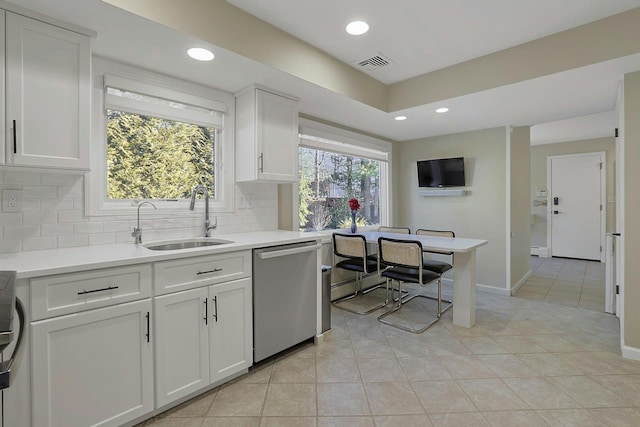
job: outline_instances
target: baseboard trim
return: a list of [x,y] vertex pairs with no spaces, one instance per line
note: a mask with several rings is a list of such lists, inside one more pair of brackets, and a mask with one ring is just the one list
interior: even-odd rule
[[[494,286],[476,283],[476,290],[482,292],[490,293],[495,294],[506,296],[510,296],[508,289],[501,288]],[[453,286],[453,279],[447,278],[443,278],[442,282]]]
[[623,357],[626,358],[637,361],[640,361],[640,348],[630,347],[622,344],[621,348]]
[[549,251],[547,247],[531,247],[530,250],[530,254],[533,255],[546,258],[549,257]]
[[510,296],[512,296],[516,293],[518,289],[524,285],[524,284],[532,274],[533,273],[530,269],[518,282],[515,286],[513,286],[510,292]]

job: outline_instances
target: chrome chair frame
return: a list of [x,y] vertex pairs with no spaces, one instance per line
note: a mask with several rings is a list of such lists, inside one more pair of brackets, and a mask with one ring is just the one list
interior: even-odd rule
[[[423,267],[440,275],[440,278],[446,272],[453,268],[453,260],[454,254],[453,252],[445,251],[423,250],[424,253],[430,253],[451,256],[451,263],[445,263],[445,262],[427,259],[423,261]],[[455,238],[455,232],[447,230],[417,229],[415,233],[417,235],[421,235],[439,237],[446,237]],[[446,300],[441,301],[448,304],[441,312],[441,314],[445,312],[452,307],[454,301]]]
[[[377,289],[383,288],[381,283],[365,290],[362,289],[362,282],[365,275],[376,272],[376,269],[369,270],[368,266],[375,261],[368,253],[367,244],[364,236],[351,234],[333,233],[332,238],[334,251],[334,255],[346,259],[335,264],[336,268],[341,268],[355,272],[354,293],[340,298],[332,302],[332,306],[360,315],[365,315],[374,311],[387,305],[389,301],[389,283],[386,279],[385,286],[386,293],[384,301],[362,311],[341,305],[343,302],[354,299],[359,295],[363,295]],[[340,247],[339,239],[352,239],[359,242],[351,248],[345,247]],[[360,260],[362,261],[362,266],[358,265]],[[377,256],[375,262],[377,263]]]
[[[402,286],[404,282],[416,283],[423,287],[437,280],[438,298],[422,294],[418,291],[394,300],[397,304],[390,310],[377,317],[379,321],[386,324],[415,334],[422,333],[434,324],[439,321],[442,313],[441,286],[441,275],[423,268],[422,249],[421,243],[417,241],[378,237],[378,271],[381,276],[398,282],[398,288],[402,293]],[[416,298],[423,298],[437,301],[437,314],[434,320],[420,328],[412,328],[384,319],[389,315],[400,310],[402,305]],[[403,247],[403,251],[400,253],[386,252],[393,249],[386,248],[386,242],[398,249]]]

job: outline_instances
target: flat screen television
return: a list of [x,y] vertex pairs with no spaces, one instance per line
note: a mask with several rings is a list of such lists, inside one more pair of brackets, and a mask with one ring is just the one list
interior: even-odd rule
[[422,188],[462,187],[465,186],[464,161],[464,157],[458,157],[454,158],[449,158],[425,160],[417,161],[418,185]]

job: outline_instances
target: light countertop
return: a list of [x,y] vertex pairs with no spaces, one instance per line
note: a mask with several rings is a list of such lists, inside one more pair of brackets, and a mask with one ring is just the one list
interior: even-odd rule
[[[213,235],[211,239],[221,239],[233,242],[221,245],[178,250],[158,251],[150,250],[143,246],[154,242],[145,242],[141,245],[137,245],[132,242],[107,245],[100,245],[0,254],[0,270],[17,270],[17,278],[22,279],[57,274],[166,260],[252,249],[312,240],[322,241],[327,239],[327,233],[300,232],[275,230],[269,231]],[[168,241],[177,241],[189,239],[173,239]]]

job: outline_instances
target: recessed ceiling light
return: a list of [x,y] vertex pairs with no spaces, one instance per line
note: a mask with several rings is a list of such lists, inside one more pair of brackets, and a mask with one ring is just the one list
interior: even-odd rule
[[365,33],[369,30],[369,26],[366,22],[360,21],[353,21],[346,26],[346,30],[348,34],[355,35],[361,35]]
[[395,120],[400,121],[406,120],[408,118],[405,116],[399,115],[401,116],[397,116],[396,115]]
[[210,51],[206,49],[202,48],[190,48],[187,52],[190,57],[197,60],[202,61],[210,61],[214,59],[214,54]]
[[438,113],[445,113],[449,111],[450,110],[446,107],[442,107],[435,110]]

